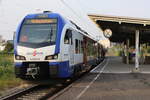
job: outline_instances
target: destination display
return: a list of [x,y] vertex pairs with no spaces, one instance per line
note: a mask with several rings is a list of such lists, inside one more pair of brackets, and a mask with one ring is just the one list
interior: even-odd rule
[[25,24],[46,24],[53,23],[57,23],[57,19],[26,19],[25,22]]

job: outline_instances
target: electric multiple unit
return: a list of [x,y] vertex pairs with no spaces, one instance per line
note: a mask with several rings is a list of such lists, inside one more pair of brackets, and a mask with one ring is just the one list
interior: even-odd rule
[[59,14],[50,12],[51,13],[47,12],[48,13],[34,14],[30,14],[25,17],[20,24],[15,35],[14,42],[14,51],[15,57],[14,55],[15,63],[15,72],[16,76],[21,78],[24,79],[29,79],[52,78],[65,78],[72,77],[78,73],[88,69],[90,65],[96,65],[100,60],[101,56],[102,46],[89,36],[86,32],[82,30],[75,24],[71,21],[68,20],[64,18]]

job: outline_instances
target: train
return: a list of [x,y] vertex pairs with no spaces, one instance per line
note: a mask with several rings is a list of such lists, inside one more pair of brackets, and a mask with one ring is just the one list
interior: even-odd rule
[[49,12],[45,11],[47,12],[33,14],[29,14],[25,16],[19,25],[16,31],[14,38],[14,63],[15,73],[16,77],[18,77],[22,79],[35,79],[33,80],[40,79],[46,79],[59,78],[61,79],[68,78],[76,76],[80,73],[87,71],[92,66],[94,66],[100,63],[104,58],[104,53],[103,46],[99,43],[98,43],[96,39],[92,38],[87,32],[83,30],[76,24],[73,21],[69,20],[61,15],[62,14],[51,12]]

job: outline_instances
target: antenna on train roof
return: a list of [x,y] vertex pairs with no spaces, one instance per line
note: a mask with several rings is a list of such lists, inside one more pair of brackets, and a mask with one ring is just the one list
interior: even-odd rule
[[52,13],[52,11],[43,11],[43,13]]

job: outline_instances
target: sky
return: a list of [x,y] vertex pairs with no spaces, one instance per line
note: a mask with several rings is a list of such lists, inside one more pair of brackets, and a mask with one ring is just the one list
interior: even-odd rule
[[45,10],[49,10],[51,11],[60,13],[67,18],[74,21],[74,22],[85,30],[94,37],[101,37],[101,39],[104,39],[102,32],[87,16],[87,14],[101,14],[105,15],[124,16],[142,18],[149,18],[150,20],[150,12],[149,14],[150,5],[149,7],[150,1],[148,0],[23,0],[25,1],[19,0],[0,0],[0,33],[4,38],[8,40],[13,38],[13,34],[16,30],[18,25],[25,15],[32,13],[40,13]]

